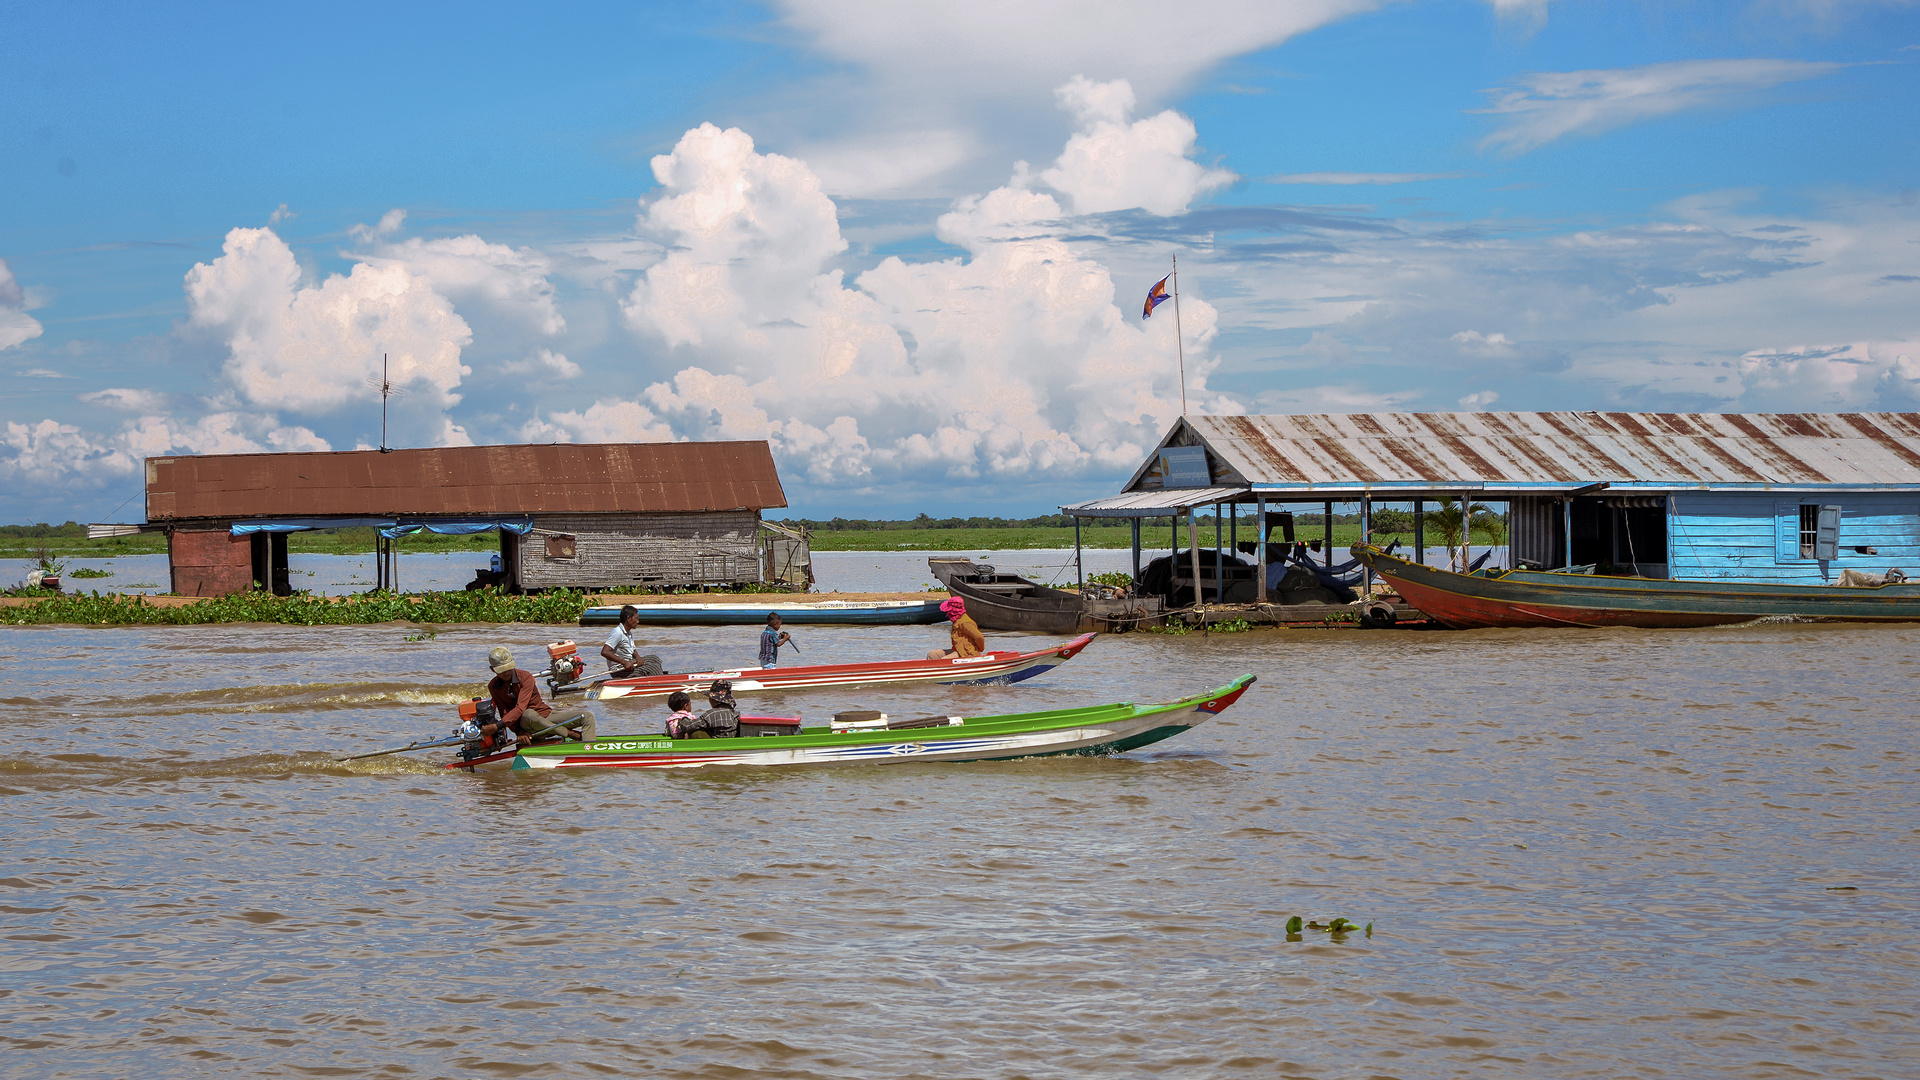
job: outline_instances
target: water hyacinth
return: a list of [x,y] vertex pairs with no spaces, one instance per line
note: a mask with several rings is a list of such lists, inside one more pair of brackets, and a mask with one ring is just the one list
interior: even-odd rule
[[254,622],[299,625],[336,625],[399,622],[422,624],[487,623],[576,624],[586,606],[586,593],[561,589],[536,595],[507,595],[491,590],[399,594],[380,591],[339,598],[300,593],[283,597],[256,590],[174,606],[160,606],[141,596],[78,594],[60,596],[5,610],[3,618],[15,625],[43,624],[114,625],[189,625]]

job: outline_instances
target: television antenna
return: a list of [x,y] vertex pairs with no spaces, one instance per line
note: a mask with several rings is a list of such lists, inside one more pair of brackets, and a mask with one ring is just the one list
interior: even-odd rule
[[366,385],[380,392],[382,403],[382,427],[379,453],[389,453],[390,449],[387,445],[387,400],[392,397],[403,396],[406,392],[404,387],[394,384],[390,379],[388,373],[388,356],[383,352],[382,365],[382,374],[378,378],[369,376],[366,380]]

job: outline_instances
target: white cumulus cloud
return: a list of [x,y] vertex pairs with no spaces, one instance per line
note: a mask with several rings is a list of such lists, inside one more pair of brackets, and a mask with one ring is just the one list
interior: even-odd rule
[[1040,175],[1041,181],[1069,196],[1074,212],[1082,214],[1141,208],[1163,217],[1184,212],[1195,197],[1233,182],[1235,175],[1225,170],[1205,168],[1189,159],[1198,135],[1192,120],[1171,110],[1137,121],[1131,119],[1136,97],[1127,79],[1101,83],[1077,75],[1055,92],[1061,105],[1075,115],[1080,127],[1070,138],[1054,166]]
[[461,350],[471,341],[471,332],[447,298],[402,265],[359,263],[349,272],[309,285],[288,246],[270,229],[235,228],[227,235],[221,256],[188,272],[185,283],[191,323],[219,332],[230,351],[223,374],[246,400],[259,407],[307,412],[328,412],[351,402],[377,401],[379,393],[365,384],[382,371],[382,356],[388,357],[392,382],[419,393],[427,407],[446,408],[460,401],[456,389],[469,370],[461,364]]
[[[902,475],[1035,477],[1131,465],[1179,414],[1172,320],[1143,324],[1123,314],[1109,270],[1057,236],[1065,214],[1054,196],[1032,190],[1024,168],[1008,186],[961,201],[937,223],[939,237],[966,250],[967,257],[913,264],[891,256],[847,285],[830,264],[846,247],[833,202],[805,162],[758,151],[745,132],[703,124],[652,164],[664,191],[647,205],[639,226],[669,252],[636,285],[625,306],[632,327],[663,342],[687,361],[670,382],[655,383],[632,403],[609,399],[581,411],[550,414],[526,427],[527,438],[666,437],[770,439],[784,467],[826,484]],[[1235,404],[1204,388],[1216,318],[1211,306],[1194,296],[1184,310],[1192,398],[1199,408],[1236,411]],[[1125,195],[1104,194],[1102,207],[1178,210],[1206,178],[1196,166],[1182,178]],[[1124,84],[1082,84],[1073,90],[1090,130],[1103,122],[1125,126],[1132,96]]]

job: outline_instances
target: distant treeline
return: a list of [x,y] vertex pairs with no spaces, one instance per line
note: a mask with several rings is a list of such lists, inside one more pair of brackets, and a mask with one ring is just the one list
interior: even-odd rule
[[[791,526],[804,526],[809,532],[878,531],[1036,528],[1072,528],[1076,519],[1066,514],[1043,515],[1029,518],[1008,518],[984,516],[936,518],[924,513],[909,520],[831,518],[827,519],[788,518],[768,520]],[[1376,506],[1373,517],[1375,530],[1382,532],[1411,531],[1413,514],[1409,511]],[[1296,531],[1324,527],[1322,513],[1294,514]],[[1085,525],[1124,526],[1127,519],[1082,519]],[[1336,514],[1332,517],[1336,524],[1358,525],[1359,514]],[[1211,527],[1215,517],[1210,513],[1200,513],[1195,523]],[[1254,527],[1254,513],[1249,509],[1241,515],[1242,526]],[[1158,522],[1165,528],[1166,517],[1142,519],[1148,523]]]
[[61,525],[52,525],[44,523],[25,525],[8,525],[0,526],[0,538],[17,539],[33,539],[57,537],[68,538],[77,537],[84,538],[87,534],[87,526],[70,520]]

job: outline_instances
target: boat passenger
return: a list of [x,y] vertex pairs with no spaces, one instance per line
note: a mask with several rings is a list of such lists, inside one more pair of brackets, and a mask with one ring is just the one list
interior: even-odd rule
[[498,716],[497,723],[481,726],[482,735],[493,735],[497,731],[514,733],[516,745],[531,744],[533,736],[550,727],[549,735],[581,741],[593,741],[596,731],[595,719],[590,710],[582,708],[555,710],[544,702],[539,692],[535,678],[529,671],[518,668],[509,650],[503,646],[497,646],[488,654],[488,665],[495,675],[487,687]]
[[618,679],[645,677],[665,674],[664,666],[657,655],[639,653],[632,633],[639,623],[639,613],[636,606],[629,604],[621,607],[619,621],[600,650],[608,664],[611,677]]
[[729,738],[738,736],[740,718],[731,690],[731,681],[722,679],[714,681],[706,693],[709,708],[683,727],[686,738]]
[[782,617],[776,612],[769,612],[765,628],[761,634],[759,652],[760,665],[764,670],[777,667],[778,649],[781,644],[791,644],[790,636],[782,630]]
[[963,599],[955,595],[942,603],[939,610],[947,614],[951,622],[950,629],[951,648],[944,650],[932,650],[926,655],[929,660],[959,658],[977,656],[986,651],[986,643],[978,626],[966,612]]
[[677,739],[689,737],[690,727],[699,718],[690,709],[692,698],[686,691],[674,691],[667,699],[668,707],[673,710],[666,722],[666,737]]

